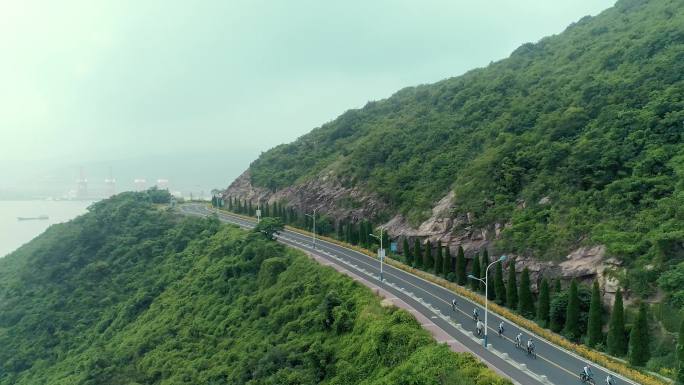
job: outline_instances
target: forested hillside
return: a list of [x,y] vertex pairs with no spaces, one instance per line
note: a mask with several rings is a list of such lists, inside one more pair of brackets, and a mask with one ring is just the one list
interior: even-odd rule
[[[618,257],[630,270],[620,281],[639,295],[653,295],[659,274],[684,261],[684,3],[679,0],[622,0],[596,17],[585,17],[558,35],[520,46],[506,59],[438,83],[403,89],[387,99],[368,103],[364,108],[350,111],[289,144],[278,146],[260,156],[250,167],[251,184],[274,191],[333,174],[345,186],[353,186],[371,192],[390,207],[383,219],[402,213],[414,226],[430,215],[430,209],[451,190],[455,192],[453,217],[469,213],[467,226],[485,228],[496,223],[508,224],[494,244],[498,251],[552,260],[560,258],[582,245],[605,245],[609,256]],[[662,285],[670,292],[682,279]]]
[[437,345],[408,312],[382,307],[369,290],[328,268],[323,268],[300,253],[269,240],[259,233],[248,233],[212,219],[182,218],[151,202],[165,202],[164,192],[154,191],[143,193],[126,193],[93,205],[87,214],[65,224],[52,226],[46,233],[0,261],[0,384],[130,384],[358,384],[507,384],[469,355],[451,353],[445,345]]

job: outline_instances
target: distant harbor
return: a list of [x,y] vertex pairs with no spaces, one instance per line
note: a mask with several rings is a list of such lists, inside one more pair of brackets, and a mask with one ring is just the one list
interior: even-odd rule
[[49,218],[49,216],[45,215],[39,215],[41,216],[33,217],[17,217],[18,222],[19,221],[32,220],[48,220]]

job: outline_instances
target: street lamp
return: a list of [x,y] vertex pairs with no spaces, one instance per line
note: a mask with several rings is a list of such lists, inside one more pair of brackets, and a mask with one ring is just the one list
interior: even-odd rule
[[485,278],[484,280],[480,278],[476,277],[471,274],[467,275],[469,279],[473,279],[482,282],[485,286],[485,326],[483,344],[485,348],[487,348],[488,334],[487,330],[488,330],[488,287],[488,271],[490,267],[497,263],[505,261],[508,257],[505,255],[501,255],[499,259],[489,264],[485,270]]
[[311,217],[313,220],[313,248],[315,251],[316,247],[316,211],[319,209],[314,207],[313,214],[304,214],[307,216]]
[[384,229],[380,228],[380,234],[379,238],[377,235],[371,233],[369,235],[379,240],[380,242],[380,248],[378,252],[380,261],[380,281],[383,282],[383,264],[385,255],[385,251],[383,247],[383,230]]

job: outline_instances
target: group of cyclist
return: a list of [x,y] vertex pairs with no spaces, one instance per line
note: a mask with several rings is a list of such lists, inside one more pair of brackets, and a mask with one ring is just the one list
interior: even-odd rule
[[[534,341],[530,337],[524,346],[523,344],[523,337],[522,333],[517,333],[514,343],[516,348],[522,349],[526,349],[528,355],[536,357]],[[580,374],[580,380],[584,383],[590,383],[594,384],[593,373],[590,365],[587,363],[583,368]],[[476,324],[476,331],[478,336],[482,336],[484,332],[484,325],[479,317],[479,312],[477,307],[475,307],[472,312],[474,320]],[[615,379],[613,378],[611,374],[608,374],[605,380],[605,385],[616,385]],[[502,320],[498,326],[498,333],[499,337],[502,337],[504,333],[504,328],[505,324]],[[452,309],[455,313],[457,304],[456,299],[452,299]]]

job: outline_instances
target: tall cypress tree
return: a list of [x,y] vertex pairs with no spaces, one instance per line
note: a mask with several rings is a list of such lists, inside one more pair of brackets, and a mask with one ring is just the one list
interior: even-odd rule
[[443,256],[441,240],[438,240],[436,254],[434,262],[434,270],[436,275],[442,275],[443,273],[442,269],[443,265]]
[[549,326],[550,299],[549,286],[548,281],[543,277],[540,287],[538,305],[537,319],[540,325],[545,328]]
[[589,316],[587,330],[587,344],[589,347],[593,347],[603,341],[602,326],[602,308],[601,299],[598,281],[596,279],[593,284],[591,301],[590,303]]
[[462,286],[466,285],[467,280],[466,271],[466,261],[463,248],[459,244],[456,260],[456,271],[457,283]]
[[254,211],[251,200],[250,200],[248,204],[248,214],[249,216],[253,216],[254,215]]
[[534,300],[531,292],[530,285],[529,269],[526,266],[521,274],[521,277],[518,295],[519,299],[518,309],[521,314],[527,318],[533,319],[535,315],[535,311]]
[[422,256],[420,242],[418,238],[417,237],[414,241],[414,249],[412,257],[414,262],[413,266],[418,268],[421,264],[422,260]]
[[554,282],[553,294],[557,294],[561,292],[562,291],[562,287],[560,278],[556,278],[556,279]]
[[429,240],[427,240],[425,246],[423,260],[423,268],[426,272],[427,271],[433,267],[434,263],[432,255],[432,248],[431,244]]
[[573,279],[571,282],[566,313],[566,320],[564,330],[565,335],[572,340],[577,340],[580,336],[580,315],[578,289],[576,281]]
[[507,295],[505,285],[503,279],[503,270],[501,262],[497,262],[494,267],[495,268],[494,281],[494,286],[496,294],[496,302],[500,305],[505,305],[507,302]]
[[684,385],[684,321],[682,321],[679,332],[677,350],[677,372],[675,380],[675,385]]
[[609,354],[617,357],[621,357],[625,355],[627,351],[627,342],[625,333],[624,312],[622,293],[619,288],[615,296],[613,309],[611,315],[609,323],[609,328],[607,338],[607,349]]
[[[476,254],[474,257],[472,267],[472,271],[471,273],[474,277],[481,278],[481,263],[479,255]],[[471,279],[470,282],[472,291],[480,291],[481,285],[480,281],[479,281],[475,279]]]
[[628,357],[630,365],[640,366],[644,366],[650,358],[649,339],[647,309],[647,304],[642,302],[639,307],[639,310],[635,321],[632,327],[629,342],[629,352]]
[[494,281],[494,269],[487,272],[487,268],[490,262],[486,248],[483,254],[483,263],[481,272],[482,276],[489,275],[485,280],[487,284],[486,293],[487,291],[487,296],[488,300],[496,300],[496,293]]
[[450,270],[452,257],[450,252],[450,248],[447,243],[447,245],[444,249],[443,268],[443,270],[445,277],[448,277]]
[[339,240],[344,240],[344,225],[342,221],[341,220],[337,222],[336,231],[338,241]]
[[518,288],[516,276],[515,264],[515,260],[510,260],[508,268],[508,277],[506,294],[507,296],[507,301],[506,303],[507,307],[514,310],[518,308]]
[[402,249],[405,261],[408,265],[412,265],[411,255],[409,243],[407,236],[403,238]]

